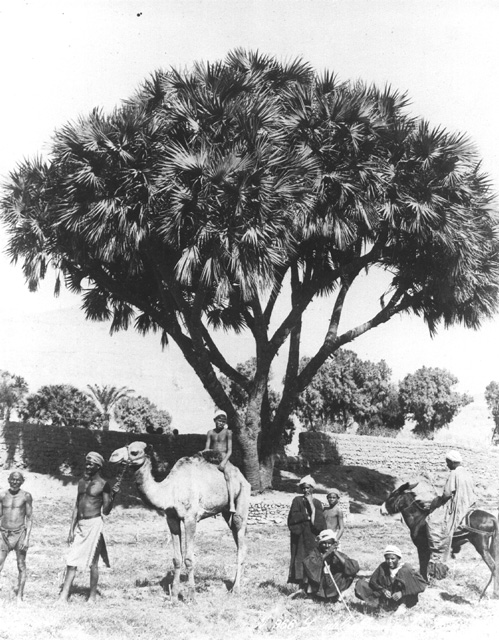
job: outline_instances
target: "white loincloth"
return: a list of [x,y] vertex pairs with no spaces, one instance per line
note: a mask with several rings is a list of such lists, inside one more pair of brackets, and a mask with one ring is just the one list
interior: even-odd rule
[[74,540],[68,552],[66,562],[67,566],[75,567],[80,570],[84,570],[90,567],[95,558],[96,553],[100,542],[100,554],[106,566],[110,566],[105,542],[103,534],[103,520],[101,516],[93,518],[80,520],[76,523]]

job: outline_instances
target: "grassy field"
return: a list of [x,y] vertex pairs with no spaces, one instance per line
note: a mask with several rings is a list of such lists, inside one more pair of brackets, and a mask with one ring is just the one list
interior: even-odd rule
[[[499,619],[499,603],[487,597],[478,603],[479,595],[489,576],[488,571],[473,549],[464,549],[447,579],[427,589],[416,609],[399,616],[365,614],[351,589],[345,593],[346,606],[340,603],[333,606],[307,600],[290,601],[285,597],[292,590],[286,583],[289,558],[289,536],[286,526],[252,525],[249,531],[249,550],[241,595],[232,595],[226,590],[235,570],[235,548],[229,531],[220,517],[201,522],[197,536],[197,598],[194,604],[170,602],[165,578],[171,569],[171,546],[164,519],[142,507],[118,508],[107,519],[107,536],[112,568],[101,570],[99,599],[96,605],[87,605],[88,574],[78,574],[73,595],[68,605],[57,604],[57,597],[63,575],[65,543],[76,488],[42,477],[29,477],[24,488],[34,494],[34,524],[31,548],[28,555],[28,577],[24,603],[16,606],[14,590],[18,579],[15,558],[10,554],[0,580],[0,638],[7,640],[86,639],[110,639],[189,638],[315,638],[455,638],[496,637]],[[406,529],[398,518],[382,519],[373,507],[361,515],[350,515],[342,549],[360,562],[361,575],[368,575],[381,560],[380,553],[386,543],[395,541],[401,547],[406,560],[416,564],[416,555]],[[292,499],[290,494],[282,494],[281,502]],[[4,487],[6,475],[3,471],[0,479]]]

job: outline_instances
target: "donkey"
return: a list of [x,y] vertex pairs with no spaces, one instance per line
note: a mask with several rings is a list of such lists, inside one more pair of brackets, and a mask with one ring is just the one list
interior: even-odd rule
[[[499,598],[499,581],[496,569],[499,563],[498,520],[492,514],[480,509],[474,509],[466,516],[466,525],[461,525],[452,538],[451,551],[453,556],[460,551],[461,547],[468,541],[473,545],[491,572],[491,577],[480,597],[482,598],[492,579],[494,579],[493,598]],[[430,552],[426,524],[426,519],[430,511],[417,501],[415,493],[412,491],[418,483],[412,483],[407,482],[396,489],[391,493],[381,507],[381,514],[386,515],[401,514],[410,531],[411,538],[417,549],[421,574],[426,580],[428,577],[428,566],[430,558]]]

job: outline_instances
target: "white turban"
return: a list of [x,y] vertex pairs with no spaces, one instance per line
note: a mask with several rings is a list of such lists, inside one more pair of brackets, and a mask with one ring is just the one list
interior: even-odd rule
[[397,546],[393,545],[389,545],[385,548],[384,553],[384,557],[388,554],[392,554],[398,556],[400,559],[402,556],[402,554],[400,550]]
[[225,411],[221,410],[217,410],[214,415],[214,418],[212,419],[216,420],[218,418],[223,417],[223,418],[227,419],[227,415]]
[[317,537],[317,541],[319,542],[323,542],[331,540],[336,541],[336,537],[334,532],[330,529],[326,529],[322,531],[321,531]]
[[86,460],[99,466],[102,467],[104,463],[104,459],[103,456],[96,452],[90,451],[86,456]]
[[300,480],[298,484],[301,485],[306,484],[314,488],[316,487],[316,484],[314,480],[311,475],[307,475]]
[[460,453],[458,451],[454,450],[449,450],[445,455],[446,459],[452,462],[456,462],[461,463],[462,461],[462,457]]
[[338,498],[342,497],[341,496],[340,492],[336,489],[331,489],[327,494],[327,498],[329,495],[333,495],[337,497]]

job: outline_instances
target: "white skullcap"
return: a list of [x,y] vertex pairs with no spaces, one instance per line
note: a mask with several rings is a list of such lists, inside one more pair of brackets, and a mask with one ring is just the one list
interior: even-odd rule
[[336,489],[330,489],[328,493],[327,492],[327,497],[330,495],[334,495],[339,498],[341,497],[341,496],[340,492]]
[[104,459],[103,456],[96,452],[90,451],[86,456],[86,460],[102,467],[104,463]]
[[219,409],[215,412],[214,417],[213,419],[215,420],[220,417],[225,417],[223,418],[227,419],[227,415],[225,411]]
[[307,475],[300,480],[298,484],[300,485],[305,484],[309,485],[314,488],[316,487],[316,484],[314,480],[311,475]]
[[460,453],[458,451],[454,450],[449,450],[445,455],[446,459],[452,462],[462,462],[462,457]]
[[402,556],[402,554],[400,550],[397,546],[393,545],[389,545],[385,548],[384,553],[384,555],[391,554],[398,556],[400,559]]
[[317,537],[317,542],[322,542],[330,540],[336,541],[336,537],[334,532],[330,529],[326,529],[322,531],[321,531]]

